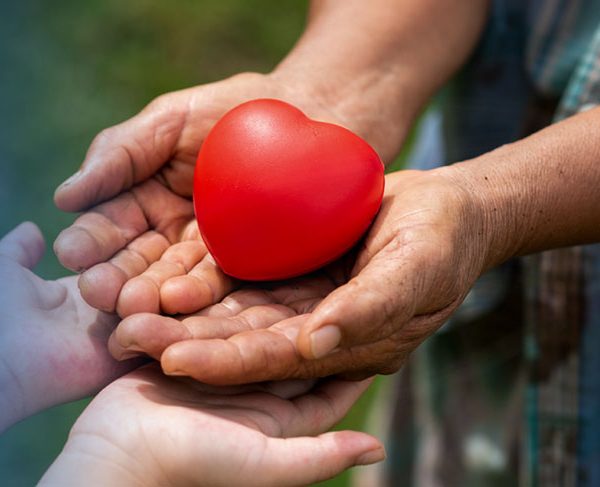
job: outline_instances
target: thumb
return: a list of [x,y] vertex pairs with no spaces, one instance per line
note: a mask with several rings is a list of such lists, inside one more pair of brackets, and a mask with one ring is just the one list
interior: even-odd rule
[[278,438],[269,438],[259,464],[254,466],[246,465],[251,469],[248,473],[258,476],[256,484],[277,486],[292,485],[308,485],[334,477],[350,467],[357,465],[366,465],[385,460],[385,451],[383,445],[375,438],[367,434],[351,431],[327,432],[317,437],[303,437],[282,439]]
[[15,228],[0,240],[0,255],[3,255],[16,262],[22,266],[31,269],[36,265],[44,254],[45,244],[43,236],[40,230],[34,223],[28,222],[24,222]]
[[171,158],[185,122],[185,104],[181,102],[181,97],[179,93],[166,95],[157,99],[136,116],[122,123],[104,130],[97,135],[91,144],[81,168],[57,188],[54,198],[56,206],[64,211],[81,211],[110,198],[153,175]]
[[390,242],[374,256],[358,274],[346,284],[336,289],[320,303],[300,330],[297,341],[297,347],[302,356],[308,359],[316,359],[324,357],[340,347],[345,348],[373,343],[391,335],[403,323],[409,320],[417,312],[425,289],[425,276],[424,253],[418,251],[413,247],[399,248],[396,243]]

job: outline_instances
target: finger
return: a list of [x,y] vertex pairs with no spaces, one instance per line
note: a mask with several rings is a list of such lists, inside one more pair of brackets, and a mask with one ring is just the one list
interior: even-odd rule
[[367,434],[349,431],[336,432],[326,433],[315,438],[305,437],[283,439],[275,438],[269,438],[265,449],[260,456],[254,455],[249,457],[253,463],[248,463],[244,473],[255,480],[256,485],[271,485],[275,486],[294,485],[308,485],[334,477],[348,468],[357,465],[366,465],[385,460],[385,451],[383,445],[375,438]]
[[200,316],[221,317],[229,317],[234,316],[251,307],[263,305],[274,304],[277,302],[271,293],[265,289],[249,287],[234,292],[225,297],[222,301],[214,305],[208,307],[195,314]]
[[190,240],[174,244],[165,250],[160,259],[150,264],[142,273],[125,283],[119,295],[116,308],[119,315],[124,317],[143,312],[159,313],[161,309],[160,302],[160,289],[164,282],[173,277],[185,275],[206,255],[206,248],[201,240]]
[[276,380],[299,379],[322,377],[372,365],[376,368],[381,366],[380,361],[389,356],[390,350],[374,350],[374,345],[343,351],[321,360],[306,360],[297,352],[296,345],[298,333],[302,325],[306,322],[308,315],[299,315],[284,320],[268,328],[238,333],[227,339],[193,339],[177,342],[165,349],[161,357],[161,364],[166,375],[189,376],[200,381],[216,385],[229,385]]
[[72,226],[62,231],[55,242],[54,249],[61,263],[66,267],[75,271],[82,271],[107,260],[133,240],[148,230],[154,230],[162,235],[171,243],[179,239],[186,226],[194,218],[191,202],[175,195],[155,180],[150,180],[142,184],[106,203],[101,204],[78,218]]
[[297,375],[300,359],[296,351],[295,342],[300,324],[306,320],[306,315],[301,315],[282,322],[284,329],[269,328],[237,334],[228,339],[188,340],[177,342],[165,349],[161,357],[161,363],[163,370],[167,375],[188,376],[200,381],[216,385],[227,385],[293,378],[311,378]]
[[359,398],[364,393],[371,383],[372,379],[360,381],[325,380],[308,393],[293,399],[296,409],[295,413],[291,415],[290,420],[283,430],[283,436],[290,437],[304,435],[314,435],[330,429],[336,425],[344,417]]
[[138,314],[128,317],[120,323],[109,341],[109,348],[113,356],[121,361],[142,352],[159,359],[166,348],[175,343],[186,340],[201,339],[227,338],[243,331],[266,328],[293,315],[293,311],[281,305],[270,304],[248,308],[240,313],[231,317],[215,317],[193,316],[181,320],[149,313]]
[[187,314],[192,313],[218,302],[238,285],[234,279],[222,272],[210,254],[206,251],[204,257],[187,274],[171,278],[165,281],[160,288],[160,306],[163,311],[170,314]]
[[55,194],[55,204],[64,211],[79,211],[106,200],[147,179],[161,168],[165,162],[171,159],[175,152],[176,146],[185,123],[187,106],[179,94],[170,94],[167,104],[164,99],[151,104],[139,114],[127,121],[103,131],[95,138],[90,147],[80,170],[59,187]]
[[392,241],[376,254],[358,274],[346,284],[335,290],[318,305],[298,336],[298,349],[302,356],[309,359],[322,358],[339,348],[347,348],[358,345],[372,343],[390,336],[416,313],[421,311],[419,307],[426,289],[425,280],[427,265],[432,265],[431,252],[423,250],[421,247],[409,246],[404,247],[396,241]]
[[140,355],[146,354],[158,360],[163,350],[172,343],[191,338],[189,332],[179,321],[174,318],[148,313],[140,313],[124,319],[110,336],[108,342],[108,350],[114,358],[121,361]]
[[169,247],[170,243],[163,235],[150,230],[134,240],[107,262],[98,264],[83,273],[79,279],[79,288],[82,296],[87,303],[100,310],[108,312],[115,312],[118,298],[122,288],[128,281],[146,270],[151,263],[156,261]]
[[36,265],[44,254],[45,246],[43,235],[37,226],[30,222],[24,222],[17,226],[0,240],[0,255],[3,255],[13,260],[24,267],[31,269]]
[[[289,400],[295,398],[308,392],[315,386],[317,379],[291,379],[284,381],[270,381],[262,383],[259,383],[261,390],[279,398]],[[195,381],[193,382],[197,383],[199,382]]]
[[378,373],[392,373],[398,369],[405,357],[402,353],[411,351],[418,342],[415,338],[403,345],[396,340],[387,339],[346,349],[341,349],[322,359],[306,359],[299,354],[296,347],[299,331],[306,322],[309,315],[298,315],[279,322],[268,328],[239,333],[227,339],[193,339],[176,342],[165,349],[161,357],[161,364],[165,374],[176,376],[188,376],[205,383],[216,385],[232,385],[279,380],[316,378],[351,373],[355,379],[362,379]]

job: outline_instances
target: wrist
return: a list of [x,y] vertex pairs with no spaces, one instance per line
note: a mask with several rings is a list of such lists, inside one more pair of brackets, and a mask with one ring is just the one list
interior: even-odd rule
[[600,193],[597,188],[600,177],[598,158],[600,144],[598,137],[598,123],[600,119],[600,108],[582,113],[550,126],[522,140],[506,145],[472,160],[446,167],[447,174],[470,195],[483,218],[485,235],[487,240],[486,267],[492,267],[512,257],[560,247],[600,242]]
[[340,123],[367,140],[377,151],[384,162],[388,163],[396,156],[411,126],[421,109],[444,82],[463,62],[475,44],[487,16],[487,1],[446,1],[432,0],[417,2],[374,0],[367,5],[361,0],[347,0],[343,2],[320,0],[311,3],[306,30],[292,50],[273,72],[273,76],[282,77],[305,88],[331,110]]
[[513,145],[506,145],[474,159],[458,163],[441,169],[469,197],[481,223],[479,231],[483,245],[482,271],[493,268],[513,257],[526,253],[528,239],[531,233],[535,233],[536,225],[533,217],[535,194],[528,190],[526,182],[511,171],[507,172],[503,163],[507,161],[516,163]]
[[506,240],[506,236],[511,234],[506,227],[509,219],[503,217],[502,199],[497,196],[495,189],[487,185],[486,176],[481,177],[486,184],[482,184],[478,175],[473,170],[473,166],[466,162],[459,163],[433,170],[436,173],[450,183],[455,190],[460,196],[462,209],[461,213],[462,217],[458,224],[461,228],[461,232],[464,246],[470,248],[471,259],[476,267],[476,273],[480,274],[498,265],[507,259],[510,245]]

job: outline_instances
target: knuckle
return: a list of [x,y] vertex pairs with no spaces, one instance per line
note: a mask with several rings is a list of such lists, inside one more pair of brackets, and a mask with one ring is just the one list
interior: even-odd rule
[[159,111],[163,110],[168,107],[171,103],[172,95],[170,94],[161,94],[149,102],[143,110],[145,112]]
[[405,362],[405,357],[396,357],[395,360],[389,362],[385,364],[380,368],[379,373],[383,375],[390,375],[395,373],[399,371],[403,366]]
[[114,138],[115,132],[115,126],[103,129],[97,134],[93,140],[90,148],[95,149],[99,148],[109,143]]

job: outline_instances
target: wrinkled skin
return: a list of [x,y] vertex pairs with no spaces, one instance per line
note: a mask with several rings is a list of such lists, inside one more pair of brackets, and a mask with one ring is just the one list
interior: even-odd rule
[[285,398],[266,392],[223,391],[189,381],[165,377],[156,366],[151,365],[135,371],[111,384],[96,397],[80,417],[71,432],[66,447],[39,485],[80,485],[93,479],[94,485],[125,485],[162,486],[200,485],[223,486],[236,485],[261,486],[306,485],[334,476],[350,466],[378,461],[384,458],[383,447],[376,439],[363,433],[344,431],[321,434],[339,421],[366,388],[368,383],[329,381],[308,390],[303,383]]
[[193,216],[191,200],[193,167],[197,151],[210,126],[228,109],[249,98],[273,96],[296,104],[312,118],[340,123],[360,133],[360,127],[353,127],[324,108],[319,98],[290,88],[268,75],[244,74],[213,84],[164,95],[131,120],[103,132],[92,144],[79,176],[56,192],[56,202],[62,209],[74,211],[92,207],[58,237],[54,248],[65,266],[83,271],[79,283],[84,300],[101,310],[115,310],[125,319],[109,343],[112,353],[121,360],[143,351],[158,359],[167,373],[190,376],[216,385],[337,374],[358,378],[397,370],[410,352],[451,314],[485,266],[484,249],[489,248],[481,209],[467,189],[443,170],[424,172],[402,172],[388,176],[384,204],[362,247],[343,261],[310,276],[290,282],[248,286],[223,275],[201,242]]
[[[195,162],[202,141],[217,120],[230,109],[245,101],[256,98],[279,98],[294,104],[312,118],[344,125],[344,121],[327,109],[316,95],[292,88],[272,75],[244,73],[222,81],[163,95],[152,102],[138,115],[123,123],[105,130],[98,135],[90,146],[81,170],[57,190],[55,200],[59,208],[68,211],[88,210],[58,236],[54,248],[61,263],[71,270],[82,272],[79,284],[84,299],[94,307],[108,312],[117,311],[122,317],[140,311],[191,312],[218,301],[234,288],[235,283],[225,278],[208,255],[204,244],[200,243],[191,200]],[[184,279],[184,287],[195,296],[192,304],[186,298],[182,304],[180,289],[174,284],[160,288],[167,278],[185,274],[195,276],[194,280]],[[170,245],[192,240],[187,250],[169,259]],[[144,272],[144,279],[132,279]],[[162,263],[155,264],[162,255]]]
[[[441,325],[460,303],[484,267],[483,222],[470,196],[443,172],[413,172],[405,171],[388,176],[383,206],[364,243],[344,260],[310,276],[282,283],[246,285],[216,304],[191,315],[168,317],[143,313],[130,316],[121,323],[109,341],[110,350],[116,358],[128,358],[142,352],[160,360],[166,373],[174,375],[187,375],[204,382],[216,384],[230,384],[279,379],[317,377],[340,374],[348,378],[361,378],[377,373],[388,373],[397,371],[412,350]],[[327,325],[334,325],[341,331],[341,342],[331,345],[331,335],[328,331],[321,342],[311,339],[311,332]],[[323,342],[336,350],[323,349]],[[175,246],[169,251],[175,253],[179,249]],[[186,291],[182,285],[182,301]]]
[[2,413],[0,417],[0,430],[25,417],[54,405],[82,398],[96,392],[114,379],[132,369],[139,361],[119,363],[110,356],[106,347],[108,337],[118,322],[117,317],[96,310],[82,300],[77,287],[77,278],[73,276],[53,281],[45,281],[29,270],[38,262],[44,251],[44,240],[38,228],[29,222],[21,225],[0,240],[0,306],[2,313],[0,320],[0,401]]

